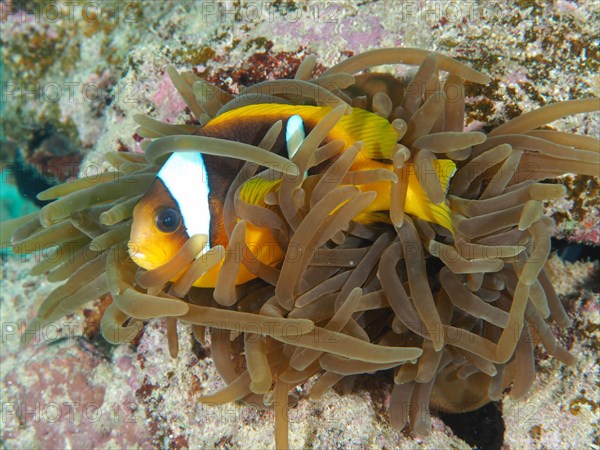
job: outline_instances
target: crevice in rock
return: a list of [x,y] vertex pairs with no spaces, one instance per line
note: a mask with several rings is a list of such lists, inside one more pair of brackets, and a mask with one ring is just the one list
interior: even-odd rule
[[504,439],[505,425],[502,417],[501,406],[501,402],[492,402],[474,411],[458,414],[452,414],[440,412],[438,414],[445,424],[450,427],[456,436],[462,439],[470,445],[479,450],[497,450],[502,447]]

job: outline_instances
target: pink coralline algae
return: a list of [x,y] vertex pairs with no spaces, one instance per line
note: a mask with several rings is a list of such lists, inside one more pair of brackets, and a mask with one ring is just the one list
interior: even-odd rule
[[[2,440],[10,446],[18,441],[24,432],[29,436],[27,441],[39,448],[84,448],[92,446],[130,448],[134,446],[143,446],[148,439],[130,388],[120,395],[110,392],[114,387],[106,386],[106,373],[112,371],[111,363],[93,344],[78,336],[70,336],[57,341],[40,342],[29,345],[22,350],[28,357],[22,359],[23,364],[16,365],[3,377],[7,392],[3,397],[3,417]],[[132,365],[118,359],[114,370],[135,374]],[[49,339],[57,330],[47,331],[40,336],[46,335]],[[5,365],[11,361],[4,360]]]
[[185,103],[175,89],[166,72],[165,72],[158,85],[155,94],[150,98],[158,110],[161,117],[161,120],[170,123],[175,122],[178,116],[185,107]]

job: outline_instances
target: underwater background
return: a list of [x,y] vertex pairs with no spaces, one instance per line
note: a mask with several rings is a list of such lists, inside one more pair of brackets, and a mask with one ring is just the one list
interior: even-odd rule
[[[121,149],[140,150],[133,114],[149,114],[164,121],[183,122],[190,118],[164,71],[169,64],[234,88],[266,79],[289,77],[306,54],[316,53],[319,64],[326,68],[346,57],[379,47],[417,47],[447,54],[493,77],[489,86],[468,86],[468,131],[485,130],[549,102],[600,95],[598,26],[600,7],[597,1],[567,2],[455,2],[392,1],[233,2],[58,2],[50,1],[0,2],[2,55],[1,147],[2,175],[0,197],[1,221],[36,211],[35,192],[83,173],[90,176],[107,168],[102,153]],[[53,286],[41,278],[27,275],[36,258],[12,254],[3,249],[0,315],[2,326],[1,357],[2,441],[4,448],[199,448],[271,448],[273,413],[235,404],[212,407],[193,401],[198,394],[223,386],[207,351],[182,332],[179,359],[170,359],[164,341],[164,322],[151,321],[133,345],[111,346],[99,335],[99,318],[107,297],[66,318],[39,343],[24,345],[19,334]],[[569,196],[546,206],[546,213],[557,221],[556,255],[550,259],[555,287],[575,325],[560,336],[580,362],[569,368],[537,351],[538,370],[534,387],[524,400],[495,402],[475,413],[456,416],[434,414],[432,435],[421,439],[390,428],[384,406],[389,399],[391,381],[383,376],[361,382],[352,394],[328,393],[320,402],[302,401],[290,411],[290,443],[291,447],[385,448],[501,448],[554,448],[600,446],[597,351],[600,334],[598,255],[600,221],[597,177],[564,177]],[[599,115],[583,114],[554,122],[555,130],[599,136]]]

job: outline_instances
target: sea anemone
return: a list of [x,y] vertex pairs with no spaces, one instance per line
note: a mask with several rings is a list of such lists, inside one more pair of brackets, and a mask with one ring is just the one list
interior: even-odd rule
[[[112,344],[133,340],[145,320],[167,317],[167,344],[172,356],[178,355],[177,320],[188,324],[202,345],[208,333],[215,366],[227,385],[222,391],[201,397],[198,401],[215,403],[239,401],[274,408],[276,447],[288,447],[287,408],[297,400],[289,391],[316,375],[310,396],[315,399],[342,380],[350,387],[356,375],[392,369],[394,382],[389,408],[390,423],[424,436],[430,429],[429,408],[447,412],[467,412],[499,398],[508,385],[512,399],[524,397],[535,379],[534,349],[541,343],[547,353],[570,365],[576,360],[555,338],[550,323],[565,328],[572,324],[552,286],[546,264],[554,222],[544,214],[543,202],[565,196],[564,185],[540,182],[567,173],[597,176],[600,157],[598,139],[554,131],[544,125],[564,116],[598,110],[598,99],[573,100],[549,105],[512,120],[488,133],[464,131],[465,83],[487,84],[490,78],[449,57],[424,50],[401,48],[374,50],[349,58],[311,80],[316,57],[306,57],[293,80],[268,81],[247,87],[235,97],[193,75],[169,68],[168,73],[199,125],[166,124],[144,116],[136,117],[145,154],[114,152],[106,155],[114,171],[52,187],[39,195],[40,200],[55,200],[36,214],[6,224],[4,232],[11,230],[15,253],[24,253],[55,244],[54,252],[31,270],[61,284],[45,299],[30,330],[56,319],[109,292],[113,300],[101,320],[102,335]],[[193,236],[168,263],[145,272],[127,254],[132,212],[169,153],[192,149],[247,161],[224,198],[224,225],[230,242],[228,251],[218,246],[202,254],[205,236]],[[312,130],[289,162],[270,152],[281,131],[281,123],[275,123],[257,146],[196,135],[196,131],[212,118],[235,108],[259,102],[331,106],[329,114]],[[364,108],[390,120],[399,135],[390,170],[349,172],[360,142],[340,154],[344,143],[323,138],[352,107]],[[404,213],[409,167],[414,167],[419,181],[432,202],[446,202],[452,212],[452,231]],[[391,210],[377,224],[363,225],[354,220],[374,197],[353,187],[381,179],[391,180]],[[266,265],[256,258],[243,236],[248,223],[272,229],[285,256],[277,266]],[[260,207],[243,202],[239,187],[255,177],[282,178],[277,190],[265,194]],[[444,193],[433,168],[438,156],[453,160],[459,168]],[[419,68],[407,79],[372,71],[372,67],[394,64],[414,65]],[[223,259],[223,264],[215,289],[192,287],[195,280]],[[236,287],[235,277],[242,264],[258,278]]]

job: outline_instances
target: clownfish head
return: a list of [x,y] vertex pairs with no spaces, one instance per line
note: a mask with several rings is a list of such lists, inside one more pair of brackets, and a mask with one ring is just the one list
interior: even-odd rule
[[[191,236],[201,234],[208,236],[210,245],[227,245],[227,237],[222,225],[222,213],[221,206],[228,187],[244,162],[204,155],[199,152],[176,152],[171,155],[158,173],[152,185],[133,210],[133,220],[128,248],[130,256],[137,265],[147,270],[155,269],[170,260]],[[223,125],[233,123],[226,113],[204,127],[204,132],[209,135],[252,141],[257,138],[261,128],[260,123],[249,130],[245,127],[233,129]],[[296,152],[305,136],[303,120],[299,115],[292,115],[285,120],[287,124],[284,136],[284,150],[289,158]],[[246,135],[242,137],[232,135],[233,131],[244,131]],[[243,112],[244,108],[230,112],[234,117]],[[257,114],[245,114],[251,117],[257,118]]]
[[134,208],[128,251],[133,261],[142,268],[149,270],[155,269],[170,260],[191,236],[198,234],[209,236],[210,226],[209,191],[206,168],[202,154],[198,152],[184,152],[171,155],[146,193]]

